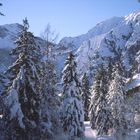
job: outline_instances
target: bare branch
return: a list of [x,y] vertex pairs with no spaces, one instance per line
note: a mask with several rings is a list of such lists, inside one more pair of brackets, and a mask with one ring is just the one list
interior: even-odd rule
[[50,24],[47,24],[47,26],[43,32],[41,34],[41,38],[45,40],[46,42],[55,43],[56,43],[56,42],[58,38],[59,34],[55,32],[57,31],[53,30],[52,29]]
[[51,25],[49,24],[47,24],[47,26],[43,32],[41,33],[41,37],[44,41],[45,39],[46,44],[45,42],[46,55],[49,57],[52,57],[52,53],[54,48],[52,47],[54,47],[59,35],[60,34],[56,33],[56,31],[51,29]]

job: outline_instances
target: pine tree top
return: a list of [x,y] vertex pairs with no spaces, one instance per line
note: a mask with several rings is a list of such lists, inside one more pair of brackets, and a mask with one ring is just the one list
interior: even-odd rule
[[66,58],[65,66],[62,73],[63,73],[62,79],[63,79],[64,84],[67,84],[73,81],[74,81],[78,84],[79,84],[76,71],[76,62],[74,60],[74,54],[73,56],[72,52],[70,52],[67,59]]
[[23,30],[26,31],[29,29],[29,23],[27,19],[27,16],[24,20],[23,18]]

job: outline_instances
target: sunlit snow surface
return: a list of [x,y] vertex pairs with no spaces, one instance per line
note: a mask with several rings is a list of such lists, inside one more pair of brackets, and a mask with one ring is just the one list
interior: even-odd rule
[[133,76],[130,82],[128,82],[126,89],[129,90],[134,89],[136,87],[140,86],[140,74],[137,74]]
[[85,122],[85,136],[86,140],[94,140],[96,135],[96,131],[92,130],[90,124],[90,122]]
[[[96,136],[96,130],[92,130],[90,126],[90,122],[85,122],[85,140],[116,140],[116,139],[112,137],[114,136]],[[136,129],[133,133],[132,131],[129,135],[128,133],[128,137],[127,135],[124,139],[123,137],[123,140],[140,140],[140,128]]]
[[90,122],[89,121],[85,122],[85,140],[112,140],[114,139],[109,136],[98,136],[97,138],[96,133],[97,133],[96,130],[92,130],[90,124]]

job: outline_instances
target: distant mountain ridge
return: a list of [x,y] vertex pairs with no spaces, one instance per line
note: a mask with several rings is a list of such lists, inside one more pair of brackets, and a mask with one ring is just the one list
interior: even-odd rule
[[8,24],[0,26],[0,48],[9,49],[10,48],[14,48],[15,47],[14,42],[14,41],[19,33],[21,31],[22,27],[20,24],[16,23],[14,24]]
[[115,58],[116,58],[117,52],[121,50],[121,58],[127,71],[131,70],[133,66],[132,60],[136,62],[137,64],[138,60],[137,62],[139,55],[139,48],[136,44],[140,39],[140,12],[138,11],[139,12],[134,12],[130,14],[127,16],[118,18],[116,17],[109,19],[98,24],[86,34],[77,37],[71,38],[65,38],[61,40],[59,44],[60,48],[65,46],[65,50],[64,50],[60,53],[64,58],[64,54],[70,51],[74,51],[76,56],[76,60],[78,64],[78,70],[81,76],[84,72],[86,72],[90,73],[90,67],[92,66],[94,70],[94,67],[99,64],[97,63],[102,63],[103,59],[101,58],[104,58],[104,62],[108,57]]
[[[85,72],[90,73],[98,64],[99,63],[106,63],[106,58],[110,57],[112,58],[116,58],[117,52],[119,50],[121,50],[121,58],[125,66],[127,71],[131,70],[133,66],[133,61],[134,61],[138,62],[139,56],[139,48],[136,44],[140,39],[140,12],[134,12],[124,17],[114,17],[112,18],[99,23],[85,34],[75,37],[64,37],[55,47],[54,56],[55,54],[55,60],[57,72],[58,75],[61,76],[61,71],[64,65],[64,62],[69,52],[73,51],[75,53],[77,64],[78,62],[78,72],[80,76]],[[14,43],[13,42],[15,38],[18,34],[21,29],[22,26],[18,24],[8,24],[10,25],[6,25],[0,26],[0,56],[1,64],[0,69],[1,71],[6,70],[6,69],[11,62],[7,61],[10,60],[11,56],[9,57],[8,53],[10,49],[15,47]],[[40,45],[43,42],[42,39],[38,38],[37,39]],[[135,71],[137,69],[138,69],[136,65]],[[133,49],[133,54],[132,52]],[[90,68],[93,67],[92,69]]]

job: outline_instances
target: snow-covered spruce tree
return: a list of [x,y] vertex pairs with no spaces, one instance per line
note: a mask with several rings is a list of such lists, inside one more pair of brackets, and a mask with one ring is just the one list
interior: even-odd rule
[[[116,133],[117,139],[119,139],[119,140],[123,139],[122,137],[123,133],[125,135],[127,131],[129,126],[128,127],[128,123],[126,119],[127,108],[126,99],[126,94],[125,89],[124,87],[125,83],[123,75],[123,71],[122,68],[119,63],[117,64],[116,64],[114,73],[113,74],[114,79],[112,81],[110,85],[109,94],[109,103],[111,107],[113,119],[112,118],[113,124],[113,128]],[[120,136],[120,137],[118,136],[119,134]]]
[[1,125],[0,130],[0,140],[4,140],[8,138],[9,137],[7,137],[9,133],[8,131],[9,130],[4,128],[7,128],[6,121],[7,119],[8,121],[8,116],[9,118],[8,113],[9,113],[6,106],[5,106],[2,95],[1,95],[3,92],[4,88],[7,84],[8,80],[4,74],[2,72],[0,75],[0,127]]
[[43,51],[43,56],[44,56],[42,60],[44,65],[43,66],[43,85],[43,89],[42,106],[41,104],[42,112],[42,117],[44,124],[44,133],[46,138],[51,139],[56,139],[53,137],[62,132],[62,125],[60,119],[60,103],[59,98],[57,92],[56,86],[57,82],[57,78],[55,68],[54,61],[55,61],[53,53],[54,50],[52,49],[54,46],[54,38],[51,37],[54,37],[50,35],[52,35],[51,29],[50,31],[50,26],[47,26],[47,28],[42,35],[44,36],[42,36],[45,41],[42,47]]
[[4,102],[2,97],[0,94],[0,140],[7,140],[8,138],[9,133],[8,130],[9,130],[7,126],[6,120],[10,119],[7,117],[9,117],[8,114],[9,113],[5,105],[4,106]]
[[89,119],[89,109],[91,97],[90,88],[88,78],[85,72],[82,78],[82,97],[84,106],[84,110],[85,114],[84,115],[85,119],[83,120],[88,121]]
[[82,100],[81,93],[81,89],[80,84],[77,77],[76,68],[76,63],[74,60],[74,55],[71,53],[70,53],[65,63],[65,66],[63,70],[63,78],[62,76],[64,86],[63,89],[63,98],[62,115],[63,126],[64,132],[65,132],[69,135],[69,139],[72,140],[76,138],[74,137],[83,137],[84,135],[84,114]]
[[57,92],[56,87],[56,75],[53,63],[47,58],[48,59],[44,61],[45,66],[44,64],[43,75],[44,79],[43,81],[44,85],[43,94],[42,111],[42,118],[44,121],[44,123],[46,119],[47,120],[46,125],[48,125],[46,129],[46,131],[49,133],[46,133],[46,137],[49,139],[53,138],[56,134],[60,133],[61,130],[62,132],[62,126],[61,124],[59,115],[60,111],[60,103]]
[[100,86],[101,78],[100,71],[97,71],[96,75],[95,76],[94,82],[91,92],[92,92],[91,95],[92,95],[91,99],[90,108],[89,107],[90,113],[90,118],[91,128],[94,129],[95,129],[95,119],[96,121],[95,111],[97,107],[96,102],[99,97],[100,93]]
[[99,68],[97,75],[96,73],[95,82],[93,88],[93,96],[91,101],[90,114],[91,127],[94,129],[97,129],[97,134],[100,135],[108,134],[109,129],[110,129],[112,124],[111,119],[112,117],[110,107],[109,109],[107,100],[108,84],[108,80],[107,73],[103,65],[102,64]]
[[59,133],[61,129],[60,118],[59,114],[60,112],[60,99],[59,99],[56,87],[57,80],[55,68],[53,62],[49,62],[48,60],[48,64],[47,68],[48,72],[47,89],[48,97],[47,99],[49,104],[49,108],[50,112],[51,120],[54,132],[57,133]]
[[40,61],[41,59],[41,54],[39,46],[37,46],[34,37],[32,33],[28,32],[29,25],[27,19],[23,20],[23,29],[16,42],[17,46],[12,52],[13,55],[18,55],[17,59],[9,69],[8,68],[7,74],[9,78],[10,82],[9,86],[2,95],[5,96],[5,103],[9,109],[10,111],[10,115],[9,113],[10,118],[10,122],[12,134],[9,139],[13,140],[18,139],[16,140],[35,139],[41,139],[40,136],[39,123],[40,125],[41,116],[40,109],[42,93],[42,66]]
[[5,77],[7,76],[3,74],[5,73],[0,73],[0,96],[1,94],[2,93],[4,89],[7,85],[9,81],[7,77]]

